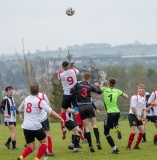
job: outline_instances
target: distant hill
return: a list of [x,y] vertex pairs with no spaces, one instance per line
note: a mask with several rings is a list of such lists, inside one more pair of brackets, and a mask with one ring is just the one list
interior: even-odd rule
[[[41,56],[43,57],[48,56],[56,58],[57,57],[66,57],[68,53],[68,49],[71,55],[72,53],[73,57],[93,55],[117,55],[115,54],[120,55],[157,55],[157,44],[148,45],[144,44],[133,44],[114,46],[109,45],[111,44],[103,43],[91,43],[89,44],[85,44],[81,46],[80,45],[68,46],[67,49],[59,48],[57,49],[59,50],[50,50],[44,51],[36,50],[36,52],[31,54],[35,56]],[[13,53],[14,54],[6,55],[0,55],[0,60],[12,60],[17,58],[17,54]],[[22,53],[17,53],[20,55],[22,55]]]

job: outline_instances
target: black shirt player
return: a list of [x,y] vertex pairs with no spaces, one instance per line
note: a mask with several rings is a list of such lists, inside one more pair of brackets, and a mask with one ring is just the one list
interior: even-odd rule
[[91,134],[90,134],[88,118],[89,118],[92,124],[92,125],[96,139],[96,142],[98,149],[101,149],[99,134],[99,132],[96,123],[96,118],[92,103],[91,96],[91,92],[95,92],[96,93],[101,94],[101,91],[99,87],[99,84],[97,83],[93,84],[96,86],[94,87],[89,84],[91,77],[92,76],[88,73],[85,73],[83,77],[83,81],[77,83],[71,88],[70,93],[75,93],[76,91],[76,98],[79,109],[79,111],[81,118],[83,121],[83,125],[86,132],[86,136],[89,144],[90,151],[93,152],[94,152],[93,146],[92,145]]

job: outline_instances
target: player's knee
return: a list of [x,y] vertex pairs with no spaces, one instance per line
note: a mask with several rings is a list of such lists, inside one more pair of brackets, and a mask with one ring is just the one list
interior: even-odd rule
[[15,135],[16,135],[16,130],[12,130],[12,134]]
[[32,149],[32,153],[34,151],[36,147],[35,144],[28,144],[27,148],[28,147],[30,147]]
[[135,134],[136,134],[136,130],[132,130],[132,133]]

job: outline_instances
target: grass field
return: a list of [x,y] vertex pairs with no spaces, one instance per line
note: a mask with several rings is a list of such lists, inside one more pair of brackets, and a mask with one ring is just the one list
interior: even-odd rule
[[[111,155],[112,149],[108,144],[104,136],[103,131],[103,122],[98,122],[98,126],[100,131],[100,135],[102,147],[104,149],[100,150],[97,150],[95,143],[95,139],[93,134],[93,130],[91,130],[91,132],[93,140],[93,145],[96,151],[97,152],[91,153],[90,152],[87,143],[83,144],[81,141],[80,144],[83,148],[81,149],[82,153],[75,154],[70,150],[67,149],[71,139],[71,132],[67,132],[67,138],[64,140],[61,139],[61,131],[59,123],[51,123],[51,135],[53,139],[53,149],[56,155],[56,157],[49,157],[48,160],[54,159],[57,160],[149,160],[155,160],[157,156],[157,146],[153,144],[153,135],[157,132],[155,128],[153,123],[147,123],[146,129],[147,131],[147,141],[146,143],[142,143],[140,144],[141,150],[129,150],[129,151],[125,149],[127,144],[128,137],[130,133],[130,129],[128,124],[129,124],[127,120],[122,120],[124,121],[120,121],[120,123],[122,134],[122,139],[120,140],[118,139],[114,129],[110,131],[113,138],[115,141],[116,145],[120,151],[120,154],[116,155]],[[7,150],[7,148],[3,145],[6,141],[10,134],[8,128],[3,125],[0,125],[0,160],[16,160],[23,150],[25,141],[21,127],[21,124],[17,124],[17,148],[19,148],[19,150]],[[37,152],[37,148],[33,153],[26,157],[27,160],[34,160],[35,156]],[[39,144],[36,140],[36,148],[37,146],[38,148]],[[132,147],[134,146],[136,138],[135,137]]]

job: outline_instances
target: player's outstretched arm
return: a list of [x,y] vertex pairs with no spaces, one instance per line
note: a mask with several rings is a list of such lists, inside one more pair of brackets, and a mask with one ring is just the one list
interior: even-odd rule
[[153,105],[149,105],[146,109],[146,113],[147,112],[152,108],[155,107]]
[[76,92],[77,88],[77,82],[70,90],[71,95],[72,94]]
[[51,110],[50,115],[51,118],[54,117],[59,120],[60,120],[61,123],[64,123],[64,121],[61,116],[58,115],[55,111]]
[[98,94],[101,94],[102,93],[100,87],[99,88],[99,83],[95,82],[97,83],[94,83],[94,86],[96,87],[92,87],[92,92],[94,92]]
[[124,93],[123,92],[122,97],[127,99],[128,97],[128,95]]
[[151,101],[153,102],[149,102],[150,105],[157,106],[157,102]]

